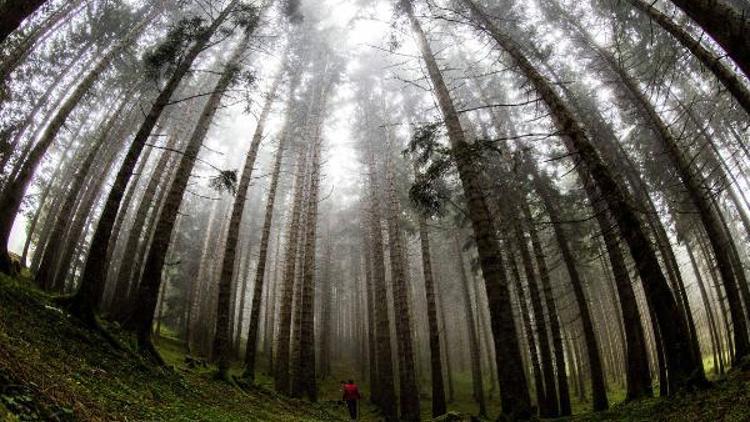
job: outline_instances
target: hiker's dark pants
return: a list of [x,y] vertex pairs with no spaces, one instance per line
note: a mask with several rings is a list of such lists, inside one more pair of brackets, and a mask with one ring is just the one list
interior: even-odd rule
[[357,401],[355,400],[347,400],[346,402],[349,412],[350,416],[352,420],[356,420],[357,418]]

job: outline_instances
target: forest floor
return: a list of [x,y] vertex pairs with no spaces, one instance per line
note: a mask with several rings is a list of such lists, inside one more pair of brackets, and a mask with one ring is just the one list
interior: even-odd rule
[[98,335],[74,322],[51,304],[50,297],[31,287],[28,281],[8,278],[0,274],[0,421],[28,420],[101,421],[343,421],[343,410],[325,403],[317,404],[285,398],[262,386],[243,391],[214,379],[212,371],[206,368],[188,368],[181,357],[176,361],[176,354],[162,348],[165,357],[173,367],[168,369],[155,368],[134,355],[115,351]]
[[[154,368],[133,354],[114,351],[101,337],[82,327],[52,305],[49,296],[32,287],[27,280],[10,278],[0,275],[0,421],[34,420],[151,421],[327,421],[344,420],[345,409],[338,402],[338,378],[350,378],[346,365],[334,365],[334,375],[319,382],[320,402],[316,404],[278,396],[270,387],[271,379],[261,374],[251,390],[241,390],[214,379],[211,368],[189,368],[184,362],[184,353],[179,343],[167,337],[160,339],[158,346],[171,368],[165,369]],[[614,406],[607,412],[574,416],[573,421],[750,421],[750,374],[736,371],[715,382],[712,389],[667,400],[658,398]],[[454,416],[440,420],[470,420],[457,415],[476,413],[476,408],[469,395],[463,396],[460,391],[469,391],[468,378],[456,377],[456,400],[448,405]],[[364,405],[362,421],[378,421],[379,417],[372,407]],[[491,415],[497,416],[497,391],[488,404]],[[424,419],[429,421],[429,397],[422,397]],[[127,336],[119,336],[125,343]],[[576,404],[576,410],[585,410]]]

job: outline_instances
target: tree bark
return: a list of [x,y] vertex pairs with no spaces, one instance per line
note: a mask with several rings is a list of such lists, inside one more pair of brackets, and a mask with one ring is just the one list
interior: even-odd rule
[[491,312],[491,324],[495,343],[498,374],[501,390],[501,404],[503,415],[510,418],[527,418],[531,416],[531,406],[526,377],[523,369],[517,334],[512,312],[507,280],[500,251],[497,242],[496,233],[482,189],[476,167],[468,151],[468,145],[454,105],[426,36],[415,15],[410,0],[401,0],[401,4],[411,23],[412,30],[417,38],[422,57],[425,62],[447,129],[452,151],[465,194],[478,252]]
[[425,219],[421,214],[419,217],[419,233],[422,261],[422,266],[426,295],[427,313],[429,329],[430,360],[431,366],[432,406],[432,417],[436,418],[446,413],[447,409],[445,397],[442,362],[441,357],[441,335],[438,323],[435,296],[436,292],[434,283],[431,256],[429,236]]
[[[219,280],[219,296],[217,312],[217,327],[213,347],[218,356],[218,368],[220,377],[226,378],[231,356],[229,324],[230,318],[230,293],[235,274],[235,265],[241,221],[245,207],[246,197],[252,177],[253,170],[258,151],[263,138],[266,121],[276,97],[276,93],[285,70],[282,65],[282,69],[276,77],[260,114],[244,164],[232,209]],[[256,345],[257,331],[260,308],[260,301],[263,289],[265,266],[265,251],[261,245],[261,259],[258,263],[249,332],[247,353],[253,353],[251,360],[254,366],[254,356]],[[270,227],[267,233],[264,226],[263,236],[266,250],[270,233]],[[273,211],[273,203],[270,207],[271,215]],[[266,218],[270,219],[267,208]],[[249,361],[246,354],[246,366]],[[249,373],[254,373],[254,367]]]
[[[538,285],[537,278],[526,238],[521,228],[523,222],[516,220],[513,230],[517,247],[520,253],[526,277],[530,300],[534,317],[534,327],[536,331],[538,340],[544,390],[543,401],[539,403],[540,416],[549,418],[558,416],[557,396],[555,384],[554,370],[552,364],[552,353],[549,343],[549,335]],[[519,207],[527,208],[528,204],[518,204]],[[525,200],[519,197],[519,202]]]
[[580,160],[578,171],[588,171],[608,205],[636,263],[645,290],[653,305],[664,341],[670,376],[670,394],[694,386],[706,385],[701,362],[696,361],[689,343],[690,333],[660,267],[658,260],[642,224],[637,215],[631,196],[617,183],[610,168],[606,166],[575,116],[559,95],[525,56],[519,46],[508,35],[501,31],[472,0],[461,0],[470,10],[475,22],[488,31],[491,37],[508,53],[550,110],[553,121],[562,135],[566,148]]
[[750,78],[750,43],[748,43],[748,33],[750,29],[750,17],[744,10],[739,10],[725,0],[672,0],[674,4],[681,9],[720,45],[735,62],[746,76]]
[[487,414],[481,368],[481,353],[476,323],[477,315],[475,315],[470,292],[469,280],[466,276],[466,270],[463,256],[457,235],[454,238],[454,252],[457,257],[457,270],[460,273],[461,285],[465,310],[465,316],[467,323],[467,331],[469,338],[469,345],[470,351],[473,393],[474,397],[478,404],[480,417],[486,417]]
[[304,184],[307,162],[307,155],[304,148],[300,148],[298,154],[296,175],[295,175],[292,212],[289,226],[285,259],[285,266],[283,276],[282,293],[279,316],[279,329],[276,342],[277,346],[276,361],[274,367],[276,392],[289,395],[291,386],[289,373],[290,365],[290,348],[292,311],[297,251],[299,247],[299,236],[301,215],[303,211]]
[[[204,140],[226,90],[240,69],[240,59],[248,45],[251,31],[247,31],[242,41],[235,48],[201,113],[195,128],[180,159],[174,178],[170,186],[154,230],[153,239],[145,262],[141,284],[136,295],[136,299],[129,326],[135,329],[139,350],[160,365],[164,363],[152,343],[151,336],[155,305],[161,283],[162,272],[177,216],[191,173]],[[217,18],[217,22],[223,20],[222,16],[226,17],[235,3],[231,3]],[[219,24],[215,23],[211,26],[217,28]]]
[[[72,299],[71,312],[90,325],[97,325],[94,317],[98,299],[103,291],[107,273],[107,257],[114,223],[123,198],[123,194],[132,176],[132,172],[152,132],[164,110],[168,105],[172,95],[176,90],[198,56],[205,48],[213,35],[228,17],[239,0],[232,0],[213,21],[209,28],[204,30],[185,54],[155,100],[138,130],[118,171],[93,236],[88,257],[81,278],[81,286]],[[142,333],[150,333],[150,328],[144,325],[153,318],[153,310],[150,315],[139,315],[143,320]],[[154,272],[160,273],[162,263],[154,263],[158,269],[154,268]],[[149,307],[145,303],[138,305]],[[143,337],[142,341],[151,341]],[[162,241],[168,242],[168,237]]]
[[382,230],[381,222],[380,203],[376,193],[377,188],[375,163],[372,151],[370,150],[368,160],[369,202],[369,227],[370,249],[372,254],[376,327],[378,381],[379,391],[379,406],[386,421],[394,421],[398,420],[396,395],[394,387],[390,324],[387,303],[387,293]]
[[[69,116],[119,53],[135,41],[142,33],[143,28],[151,22],[161,8],[153,7],[150,13],[130,30],[118,43],[95,64],[73,90],[49,122],[42,136],[35,144],[15,179],[4,187],[0,200],[5,205],[0,211],[0,271],[7,273],[10,270],[7,251],[7,246],[11,230],[26,190],[37,168]],[[3,32],[0,28],[0,38]],[[3,12],[0,16],[5,16]]]
[[[529,233],[536,260],[550,322],[550,330],[553,343],[553,349],[557,371],[557,391],[559,394],[559,416],[570,416],[572,412],[571,408],[567,378],[566,371],[566,364],[562,340],[562,334],[548,269],[541,243],[527,204],[523,209],[527,221],[529,225]],[[553,401],[557,398],[555,393],[547,389],[547,399]],[[554,382],[554,380],[546,380],[547,383]]]
[[54,283],[53,278],[55,274],[61,248],[61,241],[68,223],[71,219],[75,204],[80,195],[88,174],[102,146],[107,139],[120,114],[127,102],[127,98],[118,106],[110,116],[94,142],[81,162],[77,166],[77,170],[70,181],[67,195],[61,206],[55,213],[57,217],[55,225],[42,254],[41,262],[35,277],[36,283],[49,289]]
[[545,189],[539,192],[547,212],[551,219],[556,239],[565,263],[579,312],[581,320],[586,345],[590,371],[593,402],[593,409],[597,411],[604,410],[609,406],[606,394],[606,388],[599,350],[598,341],[595,334],[593,323],[582,279],[579,274],[575,258],[570,248],[566,233],[561,226],[561,216],[553,199]]
[[388,228],[388,239],[390,255],[391,277],[394,305],[395,323],[399,361],[399,388],[400,420],[409,421],[420,421],[420,406],[416,379],[410,308],[409,299],[407,290],[406,265],[403,248],[403,239],[398,218],[400,208],[396,195],[396,190],[393,172],[393,162],[391,158],[386,165],[386,217]]

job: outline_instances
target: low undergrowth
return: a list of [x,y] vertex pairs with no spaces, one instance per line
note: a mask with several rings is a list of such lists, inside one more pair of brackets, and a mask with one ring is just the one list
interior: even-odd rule
[[[323,404],[315,405],[304,401],[285,398],[262,386],[241,390],[214,379],[211,371],[201,368],[191,369],[175,360],[172,367],[160,368],[149,365],[135,354],[113,351],[102,338],[81,326],[60,310],[51,305],[50,297],[33,288],[24,279],[15,279],[0,275],[0,420],[117,421],[318,421],[341,420],[340,414]],[[129,338],[120,336],[125,344]]]
[[[115,351],[97,334],[83,327],[53,305],[50,297],[34,288],[27,280],[0,275],[0,421],[52,420],[57,421],[323,421],[343,420],[344,410],[339,401],[338,380],[354,377],[350,365],[334,364],[334,374],[319,381],[320,404],[278,396],[271,388],[271,380],[259,373],[255,388],[242,390],[215,379],[213,368],[186,364],[181,343],[167,334],[157,343],[170,367],[156,368],[132,353]],[[570,419],[579,421],[750,421],[750,373],[735,370],[715,381],[710,389],[667,399],[656,398],[614,405],[608,412],[579,414]],[[474,420],[469,415],[476,412],[476,405],[469,394],[469,386],[462,377],[456,377],[456,400],[447,405],[454,413],[442,420]],[[364,401],[361,420],[380,421],[379,413]],[[499,413],[497,391],[487,401],[491,420]],[[430,397],[424,393],[421,398],[424,419],[429,420]],[[131,339],[113,327],[108,328],[126,345]],[[369,393],[366,383],[360,382],[366,397]],[[581,411],[585,406],[576,404],[576,410]]]

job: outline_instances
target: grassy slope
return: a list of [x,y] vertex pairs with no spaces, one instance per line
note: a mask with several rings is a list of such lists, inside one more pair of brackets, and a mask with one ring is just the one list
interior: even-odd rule
[[113,352],[98,336],[72,322],[68,317],[50,305],[49,298],[38,291],[28,288],[28,283],[0,276],[0,421],[9,420],[104,420],[154,421],[158,420],[277,421],[315,421],[340,420],[341,414],[329,411],[330,406],[310,404],[306,402],[282,398],[262,386],[247,393],[214,380],[209,370],[189,370],[178,365],[175,370],[162,370],[146,365],[138,358]]
[[[182,354],[177,343],[164,339],[159,344],[165,357],[177,369],[163,371],[147,365],[134,356],[115,353],[96,335],[82,328],[50,304],[49,298],[22,281],[0,276],[0,420],[103,420],[156,421],[160,420],[265,421],[318,421],[341,420],[344,408],[330,404],[338,398],[338,379],[352,377],[350,365],[335,365],[335,376],[319,383],[321,404],[313,406],[307,402],[283,398],[270,391],[270,380],[261,375],[258,380],[259,387],[247,393],[213,380],[209,369],[187,369],[181,364]],[[709,390],[668,400],[654,399],[614,407],[609,412],[576,416],[575,421],[625,420],[635,421],[750,421],[750,374],[735,372]],[[456,377],[457,397],[449,409],[467,414],[476,412],[476,406],[465,392],[469,391],[467,380]],[[365,406],[362,420],[379,420],[371,407]],[[497,393],[488,403],[492,417],[497,415]],[[429,418],[429,397],[422,397],[423,417]]]

